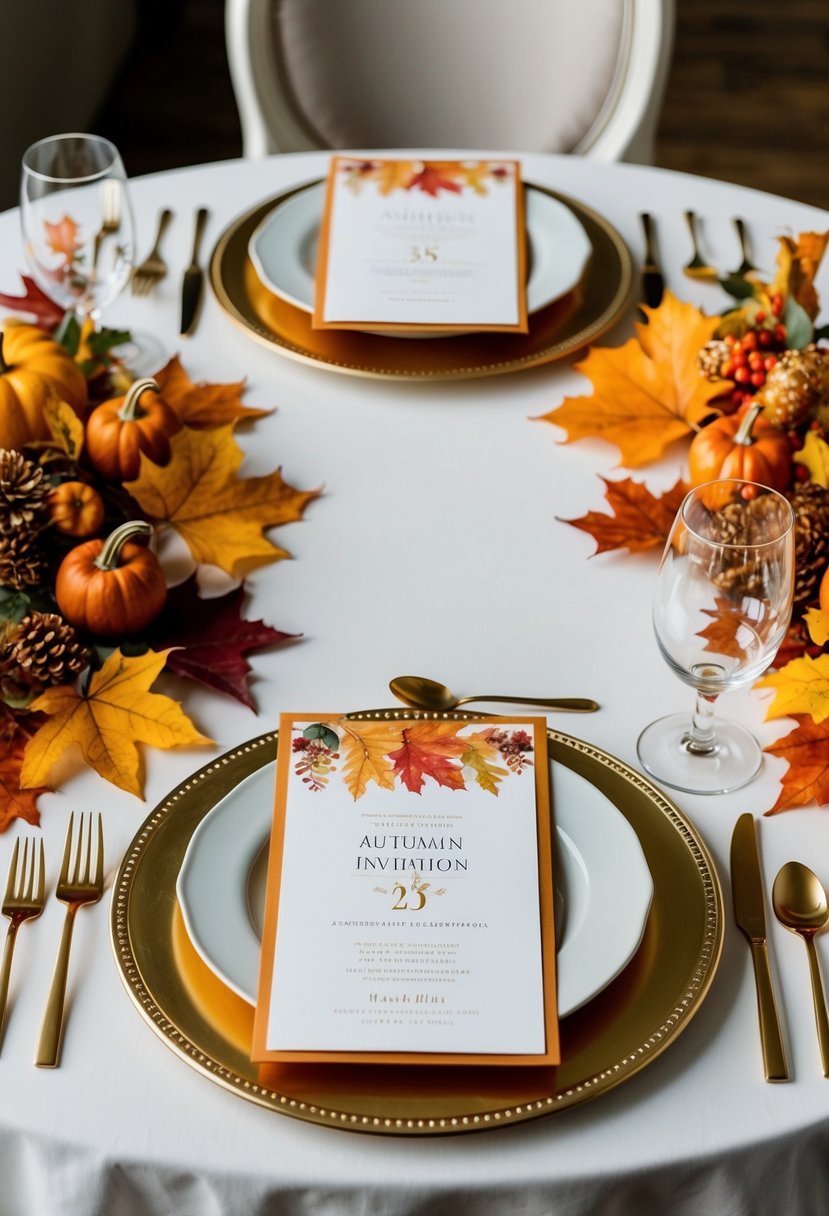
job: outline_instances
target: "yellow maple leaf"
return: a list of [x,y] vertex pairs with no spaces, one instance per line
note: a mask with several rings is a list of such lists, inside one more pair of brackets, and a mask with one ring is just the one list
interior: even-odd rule
[[594,395],[570,398],[540,418],[566,430],[567,442],[586,437],[603,438],[619,447],[624,466],[634,468],[661,457],[669,443],[688,435],[713,409],[711,402],[729,386],[724,382],[704,379],[696,365],[696,356],[712,335],[720,319],[708,317],[668,292],[658,309],[645,309],[650,324],[637,326],[639,335],[617,348],[592,347],[585,360],[574,366],[594,383]]
[[203,382],[193,383],[185,372],[177,355],[173,356],[169,361],[154,377],[161,389],[163,397],[186,426],[197,429],[215,427],[241,420],[251,419],[267,415],[271,410],[244,406],[241,402],[245,381],[218,384]]
[[355,801],[364,794],[370,780],[382,788],[394,789],[394,770],[387,754],[401,744],[402,728],[391,722],[366,723],[340,719],[337,725],[342,733],[340,746],[345,758],[343,773],[345,782]]
[[377,182],[379,193],[385,197],[397,189],[406,189],[413,174],[413,162],[404,160],[398,161],[390,160],[375,166],[371,172],[371,178]]
[[185,427],[171,438],[171,460],[162,468],[142,454],[138,478],[124,486],[149,517],[176,530],[187,544],[196,562],[214,564],[236,578],[256,567],[289,555],[274,545],[263,535],[263,528],[299,520],[306,505],[319,491],[299,491],[284,481],[279,470],[262,477],[241,478],[236,475],[244,457],[233,436],[232,424],[198,432]]
[[823,646],[829,643],[829,612],[818,608],[811,608],[803,615],[812,641],[817,645]]
[[498,786],[501,780],[508,775],[508,769],[490,762],[500,755],[499,750],[489,739],[490,730],[484,730],[464,736],[462,741],[466,748],[460,756],[460,763],[473,769],[476,782],[486,791],[498,795]]
[[70,460],[76,461],[82,452],[84,440],[84,425],[71,406],[54,395],[44,404],[43,414],[55,443],[59,449],[67,455]]
[[486,161],[472,162],[462,164],[461,169],[464,184],[469,187],[478,195],[483,196],[487,194],[486,182],[490,174],[490,164]]
[[143,784],[139,772],[140,757],[137,746],[139,742],[165,749],[192,744],[205,744],[213,742],[199,733],[177,703],[166,696],[149,692],[150,687],[164,666],[168,652],[148,651],[140,657],[128,657],[115,650],[92,677],[87,691],[83,693],[68,685],[47,689],[30,707],[48,715],[48,720],[35,733],[26,747],[20,781],[21,787],[44,786],[53,767],[69,748],[79,747],[85,762],[107,780],[138,797],[143,797]]
[[797,714],[809,714],[817,725],[829,717],[829,654],[814,659],[806,656],[792,660],[783,669],[768,676],[758,682],[757,687],[771,687],[777,690],[775,698],[767,712],[767,720]]
[[803,308],[812,321],[818,316],[819,302],[814,286],[814,280],[829,241],[829,230],[823,233],[807,232],[801,233],[796,239],[786,236],[780,237],[775,278],[769,288],[769,295],[780,294],[785,298],[790,295]]
[[829,443],[815,432],[810,430],[806,434],[803,448],[794,453],[793,459],[801,463],[809,469],[811,480],[825,488],[829,488]]

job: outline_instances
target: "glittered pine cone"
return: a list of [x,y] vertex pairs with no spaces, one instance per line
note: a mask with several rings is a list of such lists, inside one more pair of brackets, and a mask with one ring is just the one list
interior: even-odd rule
[[711,339],[699,352],[696,359],[697,366],[701,374],[707,379],[713,381],[722,379],[721,367],[729,360],[730,348],[724,340],[718,339]]
[[14,629],[7,635],[3,656],[3,673],[19,686],[31,689],[48,687],[71,682],[88,664],[88,649],[80,643],[74,629],[57,614],[32,612]]
[[769,370],[765,383],[757,396],[763,404],[766,419],[783,428],[797,427],[806,423],[814,417],[821,404],[829,401],[829,351],[811,345],[801,350],[789,350],[783,353],[775,366]]
[[829,490],[812,481],[801,486],[789,497],[796,516],[795,531],[795,583],[794,604],[795,612],[801,611],[817,600],[820,581],[829,560]]
[[48,573],[48,566],[36,533],[25,530],[19,530],[4,535],[0,533],[0,585],[18,591],[38,587],[46,581]]
[[49,487],[44,478],[43,470],[16,450],[0,449],[0,535],[5,535],[22,528],[31,531],[40,521],[45,519],[47,512],[45,500]]

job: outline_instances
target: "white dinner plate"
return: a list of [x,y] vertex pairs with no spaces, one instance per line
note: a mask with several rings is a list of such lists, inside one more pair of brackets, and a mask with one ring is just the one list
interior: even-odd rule
[[[552,776],[556,841],[555,892],[558,1016],[573,1013],[603,989],[621,972],[640,944],[652,898],[653,882],[638,839],[628,821],[600,791],[569,768],[556,764]],[[256,1004],[269,832],[271,828],[275,774],[275,761],[254,772],[225,796],[201,822],[187,848],[176,889],[188,934],[201,958],[224,983],[251,1005]]]
[[[249,254],[260,280],[272,293],[305,312],[313,312],[315,296],[315,276],[318,242],[324,202],[325,183],[317,183],[290,196],[274,208],[252,234],[249,244]],[[527,284],[527,308],[531,315],[573,289],[581,278],[592,247],[584,228],[573,212],[561,202],[529,186],[525,186],[526,227],[529,246],[529,274]]]

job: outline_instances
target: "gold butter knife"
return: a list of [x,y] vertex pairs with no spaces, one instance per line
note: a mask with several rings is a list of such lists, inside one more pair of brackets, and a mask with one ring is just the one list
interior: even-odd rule
[[730,857],[732,888],[735,918],[738,926],[750,944],[755,977],[762,1049],[766,1080],[773,1082],[789,1080],[789,1073],[770,970],[765,921],[765,901],[754,817],[749,813],[739,816],[732,835]]
[[182,285],[182,301],[180,333],[183,338],[194,331],[203,289],[203,272],[198,262],[201,239],[208,216],[207,208],[199,208],[196,215],[194,238],[191,261],[185,273]]

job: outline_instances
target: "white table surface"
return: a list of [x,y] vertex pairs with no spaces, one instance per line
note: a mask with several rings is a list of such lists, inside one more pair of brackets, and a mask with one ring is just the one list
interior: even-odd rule
[[[170,204],[177,214],[165,247],[172,271],[151,298],[117,300],[104,320],[156,333],[196,380],[248,380],[247,403],[277,410],[239,433],[249,474],[281,467],[292,485],[326,488],[301,521],[275,533],[295,557],[251,574],[248,615],[304,637],[302,643],[252,656],[258,717],[240,705],[165,677],[157,687],[177,697],[219,752],[275,726],[279,711],[371,707],[389,704],[388,678],[405,672],[434,676],[460,691],[595,696],[604,707],[589,719],[550,715],[550,721],[634,764],[637,732],[651,719],[692,702],[658,655],[649,621],[655,558],[611,555],[590,560],[591,539],[556,520],[603,507],[601,476],[622,477],[615,449],[598,441],[560,445],[561,433],[532,419],[588,384],[565,363],[487,380],[425,384],[363,380],[305,366],[265,350],[227,320],[209,291],[196,337],[177,340],[180,276],[189,257],[194,207],[209,205],[206,251],[234,215],[273,192],[324,173],[327,157],[310,154],[222,164],[151,176],[131,183],[141,250],[150,243],[159,207]],[[523,1213],[825,1211],[829,1084],[820,1074],[804,947],[775,924],[769,924],[795,1081],[774,1087],[763,1082],[750,956],[731,919],[727,861],[731,828],[740,811],[762,814],[774,801],[784,763],[768,759],[761,776],[743,791],[717,798],[673,795],[710,845],[723,882],[727,941],[714,989],[684,1034],[652,1066],[601,1099],[537,1122],[463,1137],[412,1140],[353,1135],[285,1118],[242,1101],[189,1068],[151,1032],[126,993],[109,948],[109,899],[78,917],[70,973],[70,1008],[60,1069],[39,1071],[30,1063],[63,915],[56,901],[20,933],[0,1065],[0,1207],[2,1214],[306,1213],[519,1212]],[[702,219],[705,250],[726,269],[740,262],[732,216],[746,219],[760,266],[771,271],[779,233],[828,227],[829,216],[810,207],[734,186],[646,168],[527,154],[524,177],[577,196],[607,216],[641,258],[640,210],[654,214],[667,283],[678,295],[716,312],[728,302],[718,289],[693,283],[680,274],[689,252],[682,212],[692,207]],[[59,792],[40,799],[49,874],[53,881],[71,808],[102,810],[111,880],[122,855],[150,809],[213,752],[146,750],[146,803],[73,766]],[[806,808],[760,822],[766,883],[786,858],[805,859],[829,882],[826,811]],[[722,698],[721,711],[743,720],[766,742],[787,732],[789,723],[764,724],[761,695],[741,691]],[[0,216],[2,288],[12,292],[22,256],[16,211]],[[638,474],[657,492],[676,481],[685,451],[680,447]],[[4,874],[19,827],[0,837],[0,873]],[[631,332],[629,316],[607,340],[619,342]],[[829,973],[829,945],[817,943]],[[829,293],[825,269],[817,286]]]

